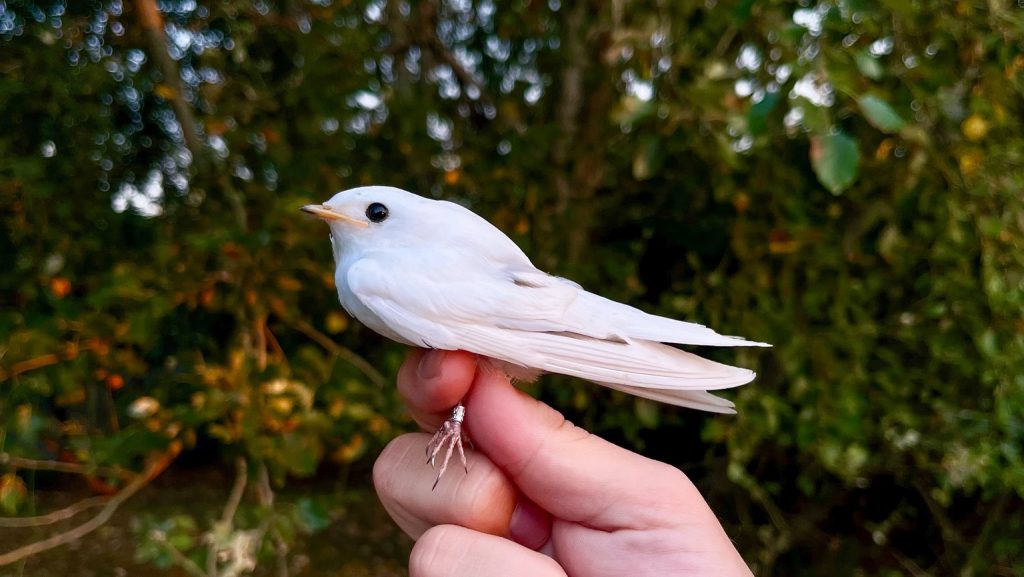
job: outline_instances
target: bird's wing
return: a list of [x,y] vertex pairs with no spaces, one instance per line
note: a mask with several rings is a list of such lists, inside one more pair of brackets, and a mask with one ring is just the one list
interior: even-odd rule
[[[740,337],[722,335],[703,325],[653,315],[627,305],[590,293],[574,282],[532,268],[524,270],[513,270],[508,273],[523,293],[532,293],[533,299],[550,299],[557,295],[564,306],[559,316],[546,318],[541,324],[531,320],[530,326],[537,330],[572,332],[598,338],[610,338],[624,340],[644,340],[658,342],[692,345],[727,346],[771,346],[765,343],[748,341]],[[513,320],[507,324],[511,328],[524,328]]]
[[576,322],[584,322],[589,317],[600,316],[617,331],[631,339],[690,345],[735,347],[744,346],[771,347],[766,343],[749,341],[741,337],[723,335],[703,325],[650,314],[628,305],[614,301],[589,292],[581,290],[580,299],[566,312],[566,318]]
[[728,403],[701,392],[741,385],[755,378],[752,371],[720,364],[663,344],[648,341],[590,336],[582,332],[544,329],[547,319],[556,319],[578,300],[578,289],[547,292],[530,292],[525,279],[509,282],[483,275],[473,275],[471,271],[427,278],[418,272],[422,267],[385,266],[371,259],[363,259],[350,267],[347,277],[349,287],[360,301],[394,331],[410,342],[433,348],[465,350],[521,366],[575,376],[663,402],[708,410],[729,411]]

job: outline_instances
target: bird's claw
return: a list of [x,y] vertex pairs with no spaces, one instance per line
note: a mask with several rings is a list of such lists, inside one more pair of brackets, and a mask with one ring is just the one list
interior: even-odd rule
[[460,403],[453,409],[451,414],[434,435],[426,447],[427,461],[434,468],[436,458],[443,448],[447,447],[439,472],[431,489],[436,487],[447,468],[453,453],[457,447],[464,469],[468,472],[468,467],[463,445],[462,425],[465,415],[465,407]]

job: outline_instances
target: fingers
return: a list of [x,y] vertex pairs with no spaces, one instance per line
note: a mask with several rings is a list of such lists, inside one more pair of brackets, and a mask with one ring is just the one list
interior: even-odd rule
[[414,547],[410,559],[410,577],[566,577],[565,571],[551,558],[503,538],[478,532],[455,525],[442,525],[433,528],[423,534]]
[[431,487],[435,473],[427,463],[424,451],[430,436],[420,433],[402,435],[391,442],[381,454],[374,466],[373,479],[379,497],[385,508],[400,527],[413,538],[417,538],[432,526],[443,524],[455,524],[484,533],[499,535],[508,535],[511,516],[516,506],[517,491],[504,474],[485,457],[475,452],[467,453],[468,473],[453,469],[433,491]]
[[477,366],[477,356],[463,351],[449,351],[416,349],[407,358],[400,369],[397,380],[399,393],[408,407],[414,420],[425,430],[434,431],[447,417],[452,409],[466,394],[473,381]]
[[538,506],[525,496],[521,496],[512,516],[509,526],[508,537],[517,543],[533,550],[539,550],[550,540],[552,529],[552,519],[550,514]]
[[465,403],[466,420],[477,446],[537,505],[559,518],[607,531],[676,526],[681,524],[704,526],[721,532],[719,523],[692,483],[677,469],[623,449],[568,423],[557,411],[515,389],[504,375],[492,370],[481,369]]

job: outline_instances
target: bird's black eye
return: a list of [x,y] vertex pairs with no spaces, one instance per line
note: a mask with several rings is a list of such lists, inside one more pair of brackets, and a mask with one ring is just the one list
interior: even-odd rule
[[375,202],[369,205],[366,210],[366,215],[369,220],[374,223],[379,223],[388,218],[389,214],[388,208],[383,203]]

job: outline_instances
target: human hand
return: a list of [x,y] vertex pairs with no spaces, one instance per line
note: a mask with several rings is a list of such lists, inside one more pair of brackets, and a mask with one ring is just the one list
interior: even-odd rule
[[468,452],[468,474],[454,467],[435,489],[431,490],[433,475],[423,453],[431,436],[423,433],[406,434],[389,443],[374,466],[374,483],[383,505],[399,526],[417,541],[410,557],[410,577],[497,577],[501,576],[572,577],[675,575],[728,577],[752,575],[709,507],[690,480],[678,469],[623,449],[570,424],[555,410],[512,387],[507,377],[482,365],[478,370],[477,357],[463,351],[414,351],[399,372],[398,389],[418,424],[429,432],[437,429],[460,398],[466,407],[465,431],[477,450]]

